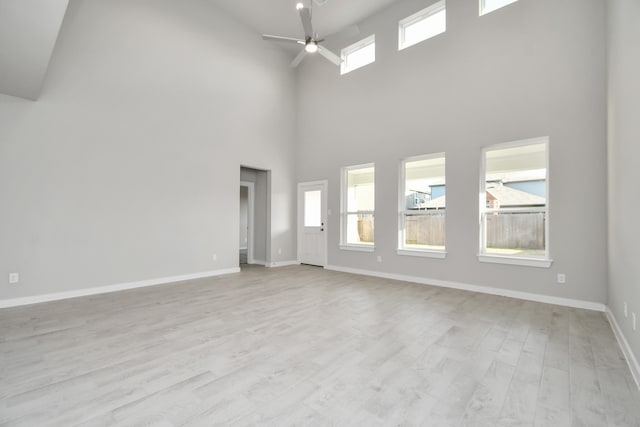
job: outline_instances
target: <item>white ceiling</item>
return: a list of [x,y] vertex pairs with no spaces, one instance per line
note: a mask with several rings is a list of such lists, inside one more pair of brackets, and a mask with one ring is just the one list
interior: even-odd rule
[[33,100],[38,98],[48,66],[49,62],[69,0],[0,0],[0,93],[2,93]]
[[[51,55],[69,0],[0,0],[0,92],[29,99],[38,99]],[[258,34],[268,34],[302,38],[303,32],[299,16],[295,6],[298,0],[210,0]],[[350,33],[349,37],[354,36],[354,25],[382,9],[401,0],[302,0],[306,7],[312,6],[312,18],[315,32],[322,38],[344,31]]]
[[[298,0],[210,0],[257,33],[294,37],[301,37],[303,32],[299,16],[295,6]],[[314,0],[312,6],[314,29],[322,38],[346,29],[378,11],[401,0]],[[305,7],[311,5],[311,0],[303,0]]]

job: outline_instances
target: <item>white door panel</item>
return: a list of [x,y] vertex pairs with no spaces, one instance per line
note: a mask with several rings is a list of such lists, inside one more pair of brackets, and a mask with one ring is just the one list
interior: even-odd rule
[[326,249],[327,245],[326,230],[326,194],[327,182],[300,183],[298,186],[298,245],[299,261],[304,264],[322,266],[326,266]]

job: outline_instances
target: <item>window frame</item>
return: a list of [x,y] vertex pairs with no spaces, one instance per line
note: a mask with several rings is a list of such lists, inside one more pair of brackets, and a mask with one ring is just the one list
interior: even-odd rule
[[447,253],[446,248],[446,240],[447,236],[446,229],[446,205],[445,208],[445,244],[443,250],[431,249],[427,249],[409,248],[405,246],[405,216],[409,211],[405,210],[406,204],[405,192],[406,188],[406,163],[416,161],[442,158],[445,162],[445,187],[446,185],[446,152],[440,152],[432,154],[408,157],[401,160],[399,168],[398,217],[398,236],[396,253],[400,255],[435,258],[442,259],[446,258]]
[[[375,34],[373,34],[363,39],[362,39],[355,43],[346,47],[341,50],[341,57],[340,74],[344,75],[356,70],[364,67],[375,62],[376,58],[375,45]],[[353,68],[349,67],[348,57],[352,54],[367,47],[373,44],[374,46],[374,50],[373,58],[370,62],[358,66]]]
[[[446,32],[446,0],[439,0],[428,7],[417,12],[399,21],[398,28],[398,50],[400,51],[430,39]],[[410,44],[406,44],[405,37],[406,29],[411,26],[436,14],[442,11],[445,11],[445,30],[441,32],[425,38]]]
[[[479,245],[478,260],[482,262],[508,264],[534,267],[549,268],[553,261],[551,258],[549,233],[550,215],[550,195],[549,191],[550,153],[549,154],[550,141],[549,137],[545,136],[496,144],[481,148],[480,178],[479,201]],[[496,150],[520,147],[539,144],[545,144],[545,160],[546,164],[545,183],[545,206],[541,208],[488,208],[486,205],[486,156],[487,152]],[[510,254],[504,255],[486,252],[486,223],[485,218],[487,213],[502,212],[517,212],[524,211],[528,212],[537,211],[545,213],[545,254],[542,256],[526,255],[522,256]]]
[[[352,243],[347,243],[347,226],[348,216],[351,214],[369,214],[373,216],[374,220],[374,228],[375,226],[375,163],[368,163],[344,167],[341,170],[340,193],[340,241],[339,248],[342,250],[346,250],[368,252],[374,252],[375,248],[375,230],[374,233],[374,240],[373,244]],[[348,211],[348,174],[351,170],[373,168],[374,172],[374,211]]]
[[512,0],[508,3],[499,7],[488,10],[486,10],[486,0],[479,0],[479,16],[483,16],[508,6],[520,0]]

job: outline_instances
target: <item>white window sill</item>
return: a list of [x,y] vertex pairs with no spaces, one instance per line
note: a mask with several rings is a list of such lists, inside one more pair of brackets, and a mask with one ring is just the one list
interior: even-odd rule
[[365,252],[374,252],[375,250],[375,246],[363,245],[342,245],[342,244],[338,247],[342,250],[354,251]]
[[442,259],[446,258],[447,252],[445,251],[439,251],[421,250],[401,249],[397,249],[397,254],[400,255],[405,256],[424,257]]
[[534,267],[545,268],[549,268],[553,261],[549,259],[534,258],[520,257],[497,255],[482,254],[478,254],[478,258],[479,262],[494,263],[516,265]]

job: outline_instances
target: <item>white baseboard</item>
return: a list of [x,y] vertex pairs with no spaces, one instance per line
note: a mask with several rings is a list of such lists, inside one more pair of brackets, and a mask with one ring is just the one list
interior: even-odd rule
[[606,308],[604,304],[594,302],[537,294],[498,288],[475,285],[413,276],[403,275],[337,266],[329,265],[324,268],[330,270],[376,277],[415,283],[475,292],[544,303],[604,312]]
[[249,261],[248,260],[248,264],[257,265],[261,265],[265,266],[266,265],[266,261],[262,260],[254,259]]
[[198,273],[175,276],[125,283],[97,287],[80,289],[71,291],[46,294],[24,297],[0,300],[0,308],[7,308],[72,298],[114,292],[145,287],[190,280],[236,273],[240,272],[240,268],[231,268]]
[[605,313],[627,362],[630,370],[638,388],[640,389],[640,366],[629,344],[621,330],[613,313],[608,306],[606,308]]
[[287,261],[280,261],[272,262],[267,265],[267,267],[271,267],[271,268],[288,266],[293,265],[299,265],[300,263],[296,260],[291,260]]

